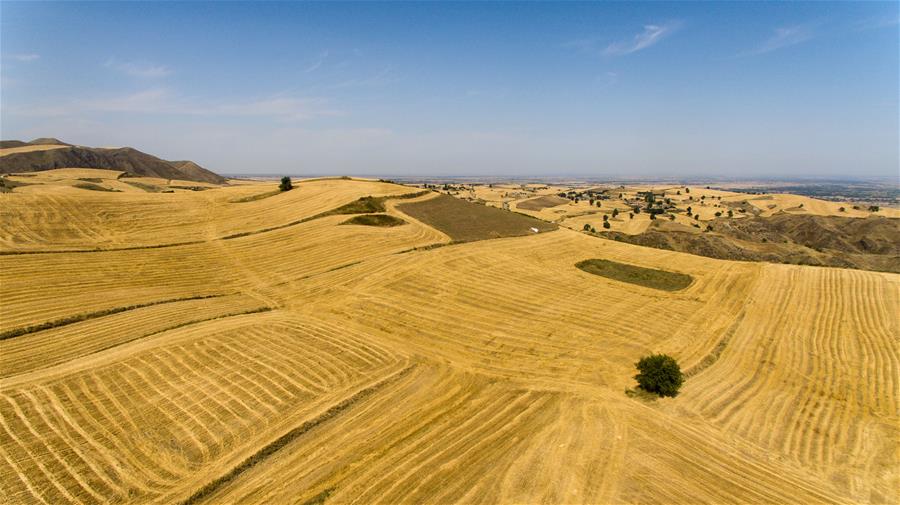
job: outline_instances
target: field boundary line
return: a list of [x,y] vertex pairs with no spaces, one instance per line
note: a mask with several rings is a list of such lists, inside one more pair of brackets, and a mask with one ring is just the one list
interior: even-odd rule
[[12,329],[0,332],[0,341],[9,339],[46,330],[53,329],[88,320],[153,306],[186,301],[209,299],[227,296],[238,293],[221,293],[223,294],[201,295],[169,299],[117,307],[60,318],[42,323]]
[[206,484],[179,504],[183,505],[192,505],[212,494],[220,488],[254,467],[258,463],[274,454],[301,436],[368,397],[386,385],[397,380],[406,375],[414,369],[416,365],[412,364],[403,369],[383,379],[360,390],[329,408],[320,414],[300,424],[266,445],[239,463],[226,473]]
[[[274,231],[294,226],[332,215],[343,215],[333,212],[343,206],[277,226],[248,231],[214,238],[210,240],[191,241],[113,248],[78,249],[43,251],[0,251],[0,256],[44,255],[49,254],[82,253],[98,253],[169,248],[202,244],[214,241],[230,240]],[[423,196],[425,192],[412,193],[371,197],[386,201],[393,199],[409,199]],[[365,214],[363,211],[355,214]]]
[[716,362],[724,351],[733,336],[742,322],[746,314],[746,308],[743,308],[734,321],[729,327],[711,351],[706,355],[696,364],[684,373],[685,378],[691,377],[700,373]]

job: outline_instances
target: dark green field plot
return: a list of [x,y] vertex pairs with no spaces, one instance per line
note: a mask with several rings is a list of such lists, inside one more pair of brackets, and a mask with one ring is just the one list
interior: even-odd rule
[[358,225],[384,227],[393,227],[406,224],[406,221],[386,214],[366,214],[356,216],[341,223],[343,225]]
[[646,287],[668,291],[676,291],[686,288],[691,284],[693,279],[689,275],[641,267],[600,259],[590,259],[576,263],[577,267],[589,273],[619,281],[626,282]]
[[540,232],[551,231],[557,229],[557,225],[505,210],[469,202],[443,194],[425,201],[400,204],[397,208],[412,217],[447,234],[456,242],[463,242],[495,238],[518,236],[534,233],[533,228]]

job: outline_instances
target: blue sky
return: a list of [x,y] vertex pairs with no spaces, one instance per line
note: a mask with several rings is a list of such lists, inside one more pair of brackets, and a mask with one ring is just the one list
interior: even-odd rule
[[0,133],[5,140],[52,136],[83,145],[108,146],[130,145],[168,159],[191,159],[221,173],[641,177],[897,177],[900,160],[900,73],[899,3],[74,3],[1,3],[0,8]]

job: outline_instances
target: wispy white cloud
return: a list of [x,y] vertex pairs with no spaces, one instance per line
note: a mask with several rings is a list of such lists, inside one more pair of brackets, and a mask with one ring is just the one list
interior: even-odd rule
[[610,44],[604,49],[603,53],[607,55],[624,55],[631,54],[646,49],[655,45],[676,31],[681,26],[680,22],[672,21],[660,25],[655,24],[645,25],[640,33],[635,34],[631,40],[617,42]]
[[750,55],[759,55],[775,51],[802,43],[812,39],[814,35],[811,25],[796,25],[794,26],[776,28],[772,35],[756,48],[746,53]]
[[200,103],[181,96],[166,88],[153,88],[130,94],[91,99],[78,100],[56,105],[47,105],[19,109],[13,112],[28,116],[55,117],[73,116],[94,113],[123,113],[142,114],[233,117],[266,117],[283,121],[300,121],[319,117],[344,115],[344,112],[331,106],[327,99],[321,98],[298,97],[287,95],[276,95],[254,100],[236,102]]
[[305,73],[309,73],[313,72],[317,70],[324,64],[326,60],[329,56],[329,51],[325,51],[321,52],[313,62],[304,69]]
[[159,78],[167,76],[172,73],[171,69],[166,66],[162,65],[144,62],[123,62],[119,61],[114,58],[110,58],[104,64],[105,67],[114,69],[131,76],[142,78]]
[[41,55],[33,53],[29,53],[27,54],[14,54],[9,56],[11,59],[22,62],[31,62],[39,59]]

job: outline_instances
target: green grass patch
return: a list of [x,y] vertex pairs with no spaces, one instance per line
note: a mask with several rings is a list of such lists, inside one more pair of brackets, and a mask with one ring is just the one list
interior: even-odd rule
[[0,178],[0,193],[8,193],[13,192],[13,188],[32,185],[35,185],[31,183],[26,183],[10,180],[4,177],[5,178]]
[[356,216],[345,221],[339,224],[346,225],[357,225],[383,227],[393,227],[407,224],[406,221],[390,215],[384,214],[365,214]]
[[[389,199],[409,199],[419,197],[429,192],[427,190],[422,192],[412,193],[393,196],[375,197],[367,196],[335,209],[280,225],[257,230],[242,232],[222,237],[221,240],[229,240],[272,231],[282,229],[304,223],[317,219],[333,215],[360,214],[379,212],[383,212],[385,210],[383,202]],[[365,210],[374,208],[382,210]]]
[[118,190],[112,189],[96,184],[89,182],[84,182],[80,183],[77,183],[72,186],[81,189],[94,191],[109,192],[121,192]]
[[635,266],[602,259],[590,259],[576,263],[577,267],[586,272],[615,280],[634,284],[646,287],[668,291],[677,291],[688,287],[693,281],[691,276],[684,274]]
[[169,186],[170,188],[194,191],[204,191],[212,188],[205,186]]
[[320,215],[320,217],[331,215],[354,214],[359,214],[383,212],[386,210],[383,197],[378,197],[366,196],[352,202],[326,212]]

